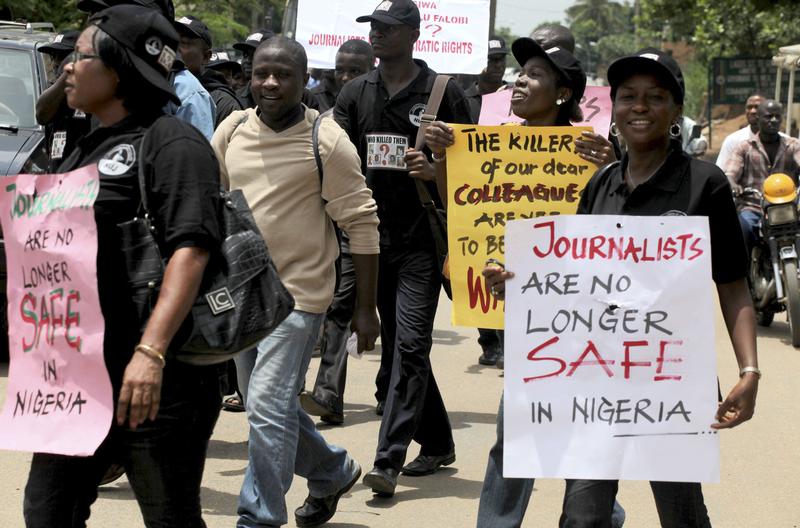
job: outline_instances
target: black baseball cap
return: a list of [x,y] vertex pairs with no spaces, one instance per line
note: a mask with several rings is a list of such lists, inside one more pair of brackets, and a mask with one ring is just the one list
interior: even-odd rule
[[175,60],[179,37],[177,32],[169,21],[155,10],[136,5],[127,4],[114,6],[92,15],[88,23],[96,26],[120,44],[131,62],[146,82],[169,95],[170,99],[177,104],[182,104],[175,93],[168,78]]
[[680,67],[673,57],[664,51],[654,48],[645,48],[633,54],[616,60],[607,69],[607,77],[611,90],[611,98],[614,99],[617,89],[621,83],[635,74],[650,73],[661,79],[672,94],[677,104],[683,104],[685,96],[685,82]]
[[502,37],[496,36],[491,36],[489,40],[488,47],[488,56],[497,55],[508,55],[510,52],[506,45],[505,41]]
[[360,23],[367,22],[376,21],[391,25],[405,24],[419,30],[421,19],[419,9],[413,1],[409,0],[385,0],[379,3],[371,15],[366,15],[358,17],[356,21]]
[[199,19],[191,15],[187,15],[176,20],[175,26],[179,34],[187,36],[190,38],[200,38],[207,44],[209,48],[212,47],[212,36],[209,27]]
[[57,34],[53,41],[48,44],[39,47],[37,51],[53,55],[65,55],[70,53],[74,50],[76,42],[81,32],[77,30],[68,30],[61,33]]
[[215,68],[223,69],[225,68],[242,69],[240,64],[234,60],[231,59],[227,51],[221,50],[212,52],[210,60],[208,64],[206,64],[206,68],[217,69]]
[[92,13],[95,13],[116,5],[136,5],[151,9],[157,10],[170,21],[174,20],[175,10],[172,0],[79,0],[77,6],[80,10]]
[[512,53],[522,68],[530,58],[538,56],[546,59],[568,84],[572,91],[572,99],[580,101],[584,93],[586,85],[586,75],[582,68],[580,61],[569,51],[556,45],[545,49],[531,38],[524,37],[516,40],[512,43]]
[[260,44],[260,43],[276,35],[271,29],[265,28],[260,28],[248,36],[244,41],[234,44],[233,48],[243,52],[253,52]]

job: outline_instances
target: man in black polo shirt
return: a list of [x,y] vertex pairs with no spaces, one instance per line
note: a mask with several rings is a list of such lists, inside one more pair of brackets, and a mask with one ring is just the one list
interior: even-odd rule
[[372,48],[368,42],[358,39],[350,39],[340,46],[335,57],[335,68],[331,76],[324,76],[318,86],[309,91],[316,97],[319,105],[319,110],[323,112],[334,107],[339,93],[344,85],[351,80],[367,73],[374,68],[374,54]]
[[229,115],[234,111],[243,109],[235,93],[228,85],[223,74],[205,67],[211,58],[212,38],[211,31],[205,23],[193,16],[185,16],[176,20],[175,26],[181,38],[179,49],[182,60],[188,69],[201,83],[209,93],[216,106],[215,123],[215,128]]
[[39,123],[46,126],[46,133],[50,163],[49,171],[53,173],[63,160],[67,158],[74,148],[78,139],[88,134],[91,129],[91,117],[82,111],[69,108],[66,102],[66,97],[64,91],[66,79],[64,67],[70,60],[69,56],[73,50],[80,32],[76,30],[69,30],[57,35],[51,43],[40,47],[37,51],[50,55],[59,64],[57,80],[43,92],[37,101],[36,108],[36,116]]
[[[379,436],[374,469],[364,477],[364,483],[380,495],[393,495],[400,469],[407,475],[427,475],[456,460],[449,419],[433,375],[429,356],[432,343],[431,337],[441,283],[432,235],[417,193],[413,177],[424,180],[432,196],[438,199],[432,168],[419,152],[411,151],[436,75],[424,62],[412,58],[415,43],[419,37],[420,13],[412,0],[382,1],[372,14],[358,18],[358,22],[371,22],[370,38],[375,54],[381,61],[377,69],[347,84],[340,93],[335,109],[335,119],[347,132],[359,151],[363,170],[378,206],[381,242],[378,306],[382,323],[382,357],[377,396],[387,395]],[[445,122],[470,123],[469,107],[462,91],[453,83],[449,83],[437,116]],[[407,466],[403,466],[411,439],[421,444],[420,455]],[[408,171],[406,163],[413,164],[413,170]]]
[[265,41],[274,36],[274,32],[270,29],[262,28],[249,35],[244,41],[233,44],[233,48],[241,51],[243,55],[241,62],[245,83],[237,93],[241,103],[244,108],[252,108],[256,106],[250,91],[250,82],[252,74],[252,61],[255,51],[261,42]]
[[[273,37],[275,34],[271,29],[261,28],[254,33],[248,36],[245,41],[234,44],[233,47],[243,53],[243,57],[241,63],[245,79],[245,83],[240,90],[236,92],[243,109],[257,107],[257,103],[253,98],[250,88],[250,84],[252,73],[252,62],[255,51],[261,43]],[[301,102],[310,108],[319,110],[319,106],[317,100],[308,89],[304,89]]]
[[474,85],[464,91],[469,103],[472,121],[477,124],[480,114],[483,95],[495,92],[507,84],[503,81],[506,65],[506,58],[509,52],[504,39],[497,36],[491,36],[489,42],[487,64],[483,71],[478,76],[478,78]]

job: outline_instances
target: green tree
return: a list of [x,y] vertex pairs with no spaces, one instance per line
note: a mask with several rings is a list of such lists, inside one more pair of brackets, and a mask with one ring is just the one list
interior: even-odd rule
[[612,59],[620,55],[631,52],[636,45],[632,36],[634,32],[633,18],[634,12],[632,6],[626,2],[621,2],[610,0],[577,0],[575,4],[566,10],[566,21],[573,33],[576,43],[576,55],[582,62],[588,74],[595,74]]
[[13,20],[20,20],[30,22],[52,22],[57,30],[76,29],[81,27],[87,15],[76,8],[77,0],[56,1],[48,0],[17,0],[13,2],[9,1],[3,6]]
[[704,63],[715,57],[736,56],[757,56],[768,57],[774,54],[779,46],[800,42],[800,25],[789,22],[797,19],[797,0],[638,0],[638,13],[636,17],[637,37],[651,40],[658,37],[662,40],[671,41],[683,40],[693,45],[699,60]]

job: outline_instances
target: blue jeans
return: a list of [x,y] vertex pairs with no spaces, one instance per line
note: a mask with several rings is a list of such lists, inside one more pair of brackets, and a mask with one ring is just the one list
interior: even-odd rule
[[759,234],[759,226],[762,219],[762,215],[755,211],[746,209],[739,212],[739,219],[747,251],[748,260],[750,259],[753,248],[758,240]]
[[123,463],[141,511],[144,526],[151,528],[205,528],[201,513],[200,490],[208,442],[220,411],[221,380],[225,365],[191,366],[170,360],[164,370],[160,407],[155,421],[146,421],[134,430],[113,424],[109,434],[92,457],[80,457],[34,453],[23,503],[25,521],[27,528],[85,528],[91,505],[96,500],[98,486],[104,474],[112,463]]
[[249,461],[239,499],[237,528],[248,528],[283,525],[287,523],[285,496],[291,485],[294,474],[306,477],[311,496],[323,497],[336,493],[354,478],[357,466],[344,449],[327,444],[309,417],[299,405],[298,395],[302,387],[323,316],[295,310],[266,338],[256,348],[237,357],[237,372],[250,426],[249,441]]
[[[503,478],[503,447],[504,431],[503,424],[504,402],[501,398],[497,421],[497,439],[490,452],[478,510],[477,528],[518,528],[521,524],[534,487],[535,479]],[[625,518],[625,512],[615,500],[618,485],[616,481],[576,480],[567,480],[559,528],[622,528]]]

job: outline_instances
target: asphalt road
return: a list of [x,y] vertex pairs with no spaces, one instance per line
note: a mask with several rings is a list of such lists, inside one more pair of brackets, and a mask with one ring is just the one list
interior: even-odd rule
[[[488,451],[494,439],[495,416],[503,382],[500,370],[477,365],[478,349],[475,329],[453,328],[449,323],[449,303],[442,301],[437,319],[432,360],[454,430],[458,458],[454,465],[432,476],[413,478],[401,476],[396,495],[391,499],[377,499],[360,483],[340,501],[339,511],[328,526],[340,528],[387,527],[474,527],[479,497]],[[788,342],[788,327],[780,315],[771,328],[759,330],[759,353],[763,376],[755,419],[721,435],[722,463],[722,483],[703,487],[711,517],[715,527],[791,528],[800,526],[800,398],[796,395],[800,384],[800,350],[793,349]],[[210,528],[235,526],[237,497],[247,459],[247,425],[244,415],[223,412],[211,441],[202,494],[205,518]],[[373,379],[379,363],[379,350],[359,360],[350,360],[345,425],[338,427],[321,426],[327,439],[348,449],[367,471],[371,468],[380,419],[374,414]],[[30,455],[25,453],[0,452],[0,528],[23,527],[21,505]],[[124,479],[102,489],[88,526],[122,528],[143,526],[128,483]],[[618,498],[627,511],[626,527],[650,527],[659,526],[649,486],[644,482],[622,482]],[[563,491],[562,480],[539,480],[523,526],[557,526]],[[720,315],[716,320],[718,363],[723,392],[731,387],[737,376],[737,368]],[[306,496],[305,481],[296,479],[286,499],[290,514]],[[5,396],[6,368],[0,370],[1,397]],[[308,383],[312,383],[319,360],[313,360]],[[411,446],[410,456],[417,455],[417,446]]]

